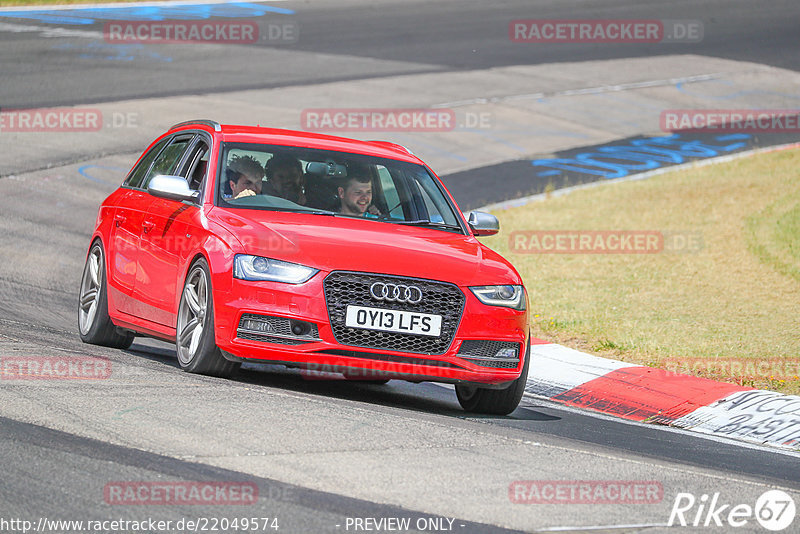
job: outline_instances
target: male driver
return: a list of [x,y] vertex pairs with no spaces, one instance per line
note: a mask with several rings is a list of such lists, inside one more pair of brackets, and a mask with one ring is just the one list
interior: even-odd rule
[[372,180],[368,175],[362,172],[351,174],[344,183],[338,187],[338,195],[341,205],[339,212],[343,214],[361,217],[374,217],[381,213],[375,208],[370,209],[372,201]]
[[240,198],[253,195],[260,194],[262,186],[262,181],[264,174],[263,168],[256,159],[250,156],[234,156],[231,161],[226,172],[227,184],[230,191],[231,198]]

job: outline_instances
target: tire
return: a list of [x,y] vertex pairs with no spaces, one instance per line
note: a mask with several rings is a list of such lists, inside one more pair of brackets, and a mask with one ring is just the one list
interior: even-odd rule
[[213,309],[213,299],[210,276],[207,262],[203,259],[198,259],[191,267],[183,288],[178,311],[176,334],[176,343],[179,365],[186,372],[227,378],[233,375],[241,367],[241,362],[233,362],[225,359],[215,343]]
[[118,330],[111,320],[108,311],[105,259],[102,243],[98,240],[93,243],[88,253],[81,280],[78,304],[78,323],[80,338],[85,343],[123,349],[127,349],[133,343],[134,334]]
[[520,377],[503,389],[491,389],[474,386],[456,385],[455,389],[458,400],[463,409],[468,412],[493,415],[508,415],[516,409],[522,397],[527,380],[530,361],[530,343],[528,343],[525,355],[525,359]]

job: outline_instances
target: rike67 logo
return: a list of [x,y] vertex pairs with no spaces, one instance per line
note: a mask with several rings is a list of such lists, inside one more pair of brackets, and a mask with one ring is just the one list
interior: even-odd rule
[[711,495],[703,494],[699,499],[689,493],[680,493],[676,496],[669,518],[668,526],[718,527],[733,528],[743,527],[751,523],[754,519],[764,528],[770,531],[783,531],[793,524],[796,513],[796,506],[792,497],[784,491],[778,490],[769,490],[764,493],[756,500],[755,505],[726,503],[720,496],[718,492]]

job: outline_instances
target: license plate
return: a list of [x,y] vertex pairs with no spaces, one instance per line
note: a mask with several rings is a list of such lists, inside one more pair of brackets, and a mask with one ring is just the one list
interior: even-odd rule
[[391,310],[367,307],[348,305],[346,312],[345,326],[350,327],[390,332],[418,334],[429,336],[439,336],[441,329],[441,316],[437,315],[397,310]]

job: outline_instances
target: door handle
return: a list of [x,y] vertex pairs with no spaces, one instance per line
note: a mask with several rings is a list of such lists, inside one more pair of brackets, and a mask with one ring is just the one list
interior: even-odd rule
[[123,224],[126,222],[126,217],[122,215],[118,214],[114,216],[114,218],[115,226],[118,228]]
[[144,221],[143,224],[143,229],[144,233],[149,233],[149,231],[156,227],[156,223],[152,221]]

